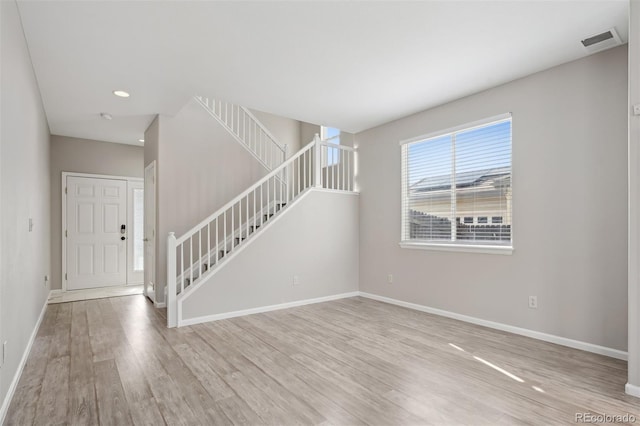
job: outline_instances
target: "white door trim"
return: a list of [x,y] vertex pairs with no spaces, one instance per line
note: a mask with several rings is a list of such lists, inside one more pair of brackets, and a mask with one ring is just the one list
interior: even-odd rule
[[67,247],[65,235],[66,228],[67,214],[66,204],[67,202],[67,195],[65,190],[67,185],[67,177],[78,177],[103,179],[122,180],[128,182],[144,182],[143,178],[120,176],[93,174],[73,172],[66,172],[62,171],[61,188],[62,213],[61,224],[62,257],[61,280],[61,290],[66,293],[67,289],[67,281],[65,277],[67,266],[67,258],[66,251]]
[[[143,294],[153,302],[156,307],[160,307],[155,292],[156,283],[155,276],[155,267],[157,260],[156,233],[157,191],[157,179],[156,160],[152,160],[144,169],[144,191],[145,196],[144,203],[144,216],[145,262],[143,284]],[[148,235],[148,220],[150,213],[152,217],[153,229],[152,235]],[[153,170],[151,186],[147,182],[147,175],[150,170]],[[152,282],[154,286],[153,294],[149,294],[148,287],[149,282]],[[151,209],[149,205],[152,199],[153,208]],[[147,257],[147,251],[154,254],[148,256]],[[151,268],[149,264],[152,263]]]

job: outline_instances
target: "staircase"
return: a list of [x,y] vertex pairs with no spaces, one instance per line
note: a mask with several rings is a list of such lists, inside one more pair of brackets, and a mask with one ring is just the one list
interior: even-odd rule
[[[350,147],[338,145],[323,141],[316,135],[313,140],[292,157],[273,168],[271,172],[179,238],[170,232],[168,239],[167,264],[167,318],[169,327],[180,326],[179,301],[204,283],[234,257],[238,255],[282,214],[292,207],[301,196],[313,188],[338,191],[355,191],[355,150]],[[274,151],[267,148],[260,148],[262,142],[256,142],[255,131],[245,132],[244,127],[242,108],[233,106],[227,116],[225,107],[213,101],[203,100],[214,116],[221,116],[220,120],[232,123],[224,127],[241,143],[262,159],[265,167],[272,166],[271,153],[265,157],[263,153]],[[240,139],[254,141],[249,143],[241,142]],[[287,155],[285,149],[277,155]],[[254,128],[264,129],[261,125]]]
[[287,144],[281,144],[251,112],[247,108],[229,103],[201,96],[195,96],[194,99],[233,136],[235,140],[245,147],[267,170],[272,170],[284,162],[287,156]]

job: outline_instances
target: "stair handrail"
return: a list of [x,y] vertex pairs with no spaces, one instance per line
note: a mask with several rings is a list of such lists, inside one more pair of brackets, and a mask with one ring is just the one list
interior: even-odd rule
[[[357,192],[356,178],[357,173],[356,150],[352,147],[347,147],[321,140],[317,133],[313,140],[288,159],[178,238],[171,231],[167,239],[167,280],[166,285],[167,323],[168,327],[177,327],[181,316],[178,300],[178,290],[183,299],[187,288],[196,289],[202,284],[230,259],[242,250],[243,246],[234,251],[246,239],[251,242],[250,233],[255,234],[260,226],[280,211],[286,211],[282,207],[294,202],[298,197],[314,187],[340,191]],[[262,195],[263,185],[267,184],[267,207],[269,203],[270,182],[274,183],[291,172],[296,172],[297,161],[297,173],[294,183],[286,190],[284,199],[273,198],[275,207],[273,211],[268,207],[263,219],[264,209],[260,207],[260,222],[256,222],[256,191],[260,191],[260,206],[263,201]],[[234,224],[234,206],[238,206],[239,231],[237,239]],[[231,248],[227,249],[227,235],[228,215],[229,209],[231,226]],[[215,241],[212,247],[210,240],[210,226],[215,220]],[[247,231],[243,238],[242,229],[243,199]],[[252,192],[254,203],[252,220],[249,216],[249,200]],[[182,278],[178,286],[177,274],[178,270],[177,254],[180,254],[180,269]],[[224,231],[223,240],[219,239],[218,228],[221,217]],[[202,253],[203,231],[206,231],[206,257]],[[328,158],[340,158],[339,163],[329,164]],[[189,269],[189,279],[185,279],[185,273]],[[220,255],[219,246],[222,242],[223,248]],[[215,250],[215,264],[211,254]],[[196,250],[193,245],[196,236]],[[193,254],[197,251],[195,262]],[[197,264],[196,274],[193,270]],[[224,263],[219,262],[224,257]],[[234,239],[240,241],[235,244]],[[188,242],[188,249],[184,249]],[[185,260],[188,265],[185,269]],[[199,277],[199,282],[194,284]]]
[[[268,169],[272,168],[265,160],[261,158],[250,148],[251,144],[240,137],[239,133],[236,133],[232,126],[227,123],[228,113],[227,105],[231,105],[233,115],[233,107],[237,108],[247,115],[266,137],[276,148],[282,155],[282,162],[286,160],[288,148],[287,144],[281,144],[278,140],[250,110],[246,107],[229,103],[229,102],[218,100],[204,96],[197,95],[193,97],[205,110],[223,125],[231,134],[235,139],[249,149],[252,153]],[[216,104],[220,105],[220,114],[216,113]],[[222,108],[224,104],[226,114],[223,120]]]
[[291,164],[314,146],[318,140],[317,134],[313,141],[312,141],[306,145],[295,154],[280,165],[237,196],[186,232],[176,240],[176,244],[180,244],[186,241],[190,237],[195,234],[206,225],[212,221],[218,216],[259,187],[283,171]]
[[253,113],[247,108],[243,106],[240,106],[248,116],[252,118],[261,129],[272,141],[280,150],[286,157],[287,149],[287,145],[280,143],[276,137],[271,133]]

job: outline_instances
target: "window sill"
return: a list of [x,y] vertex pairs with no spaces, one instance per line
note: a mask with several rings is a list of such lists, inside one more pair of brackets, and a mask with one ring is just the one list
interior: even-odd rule
[[513,246],[507,246],[477,245],[450,244],[442,243],[443,244],[435,243],[403,242],[399,242],[400,248],[438,251],[461,252],[474,253],[508,255],[512,255],[513,251]]

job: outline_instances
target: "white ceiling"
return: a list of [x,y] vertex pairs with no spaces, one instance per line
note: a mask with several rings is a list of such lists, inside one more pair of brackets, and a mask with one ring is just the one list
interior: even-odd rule
[[[152,1],[18,1],[24,28],[52,134],[136,144],[155,114],[174,114],[195,94],[215,97],[267,112],[357,132],[586,55],[579,40],[614,27],[626,43],[628,31],[628,1],[459,1],[387,2],[339,1],[322,2]],[[132,93],[129,99],[116,98],[111,91],[121,88]],[[109,121],[99,118],[99,112],[109,112],[115,118]]]

